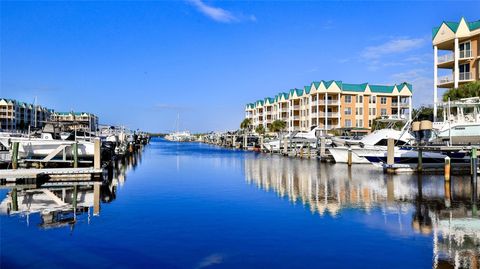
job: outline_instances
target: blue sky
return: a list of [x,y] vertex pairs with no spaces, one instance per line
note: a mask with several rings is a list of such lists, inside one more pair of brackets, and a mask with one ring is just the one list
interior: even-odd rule
[[236,129],[243,117],[244,104],[296,87],[302,87],[315,80],[340,80],[350,83],[368,82],[372,84],[408,82],[414,84],[414,105],[432,104],[433,80],[433,51],[431,43],[432,27],[440,25],[443,20],[459,21],[462,16],[471,21],[479,19],[480,1],[392,2],[330,1],[326,2],[306,1],[213,1],[192,0],[188,1],[26,2],[1,2],[1,71],[0,96],[31,102],[37,97],[38,103],[59,111],[88,111],[98,114],[102,123],[119,124],[150,131],[168,131],[174,129],[177,116],[180,113],[180,127],[194,131]]

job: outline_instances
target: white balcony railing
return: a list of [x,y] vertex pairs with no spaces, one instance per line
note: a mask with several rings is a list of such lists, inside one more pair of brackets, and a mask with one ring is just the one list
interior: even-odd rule
[[472,75],[471,72],[462,72],[464,73],[460,73],[459,76],[459,81],[471,80],[472,79]]
[[438,62],[439,64],[449,62],[454,60],[454,54],[452,53],[444,55],[441,56],[438,56]]
[[300,106],[298,105],[294,105],[293,108],[295,110],[299,110],[300,108]]
[[439,85],[442,84],[450,83],[453,82],[453,74],[451,75],[443,76],[438,78],[438,80],[437,80]]
[[460,51],[459,54],[459,58],[461,59],[465,58],[469,58],[472,57],[472,53],[471,50],[462,50],[464,51]]

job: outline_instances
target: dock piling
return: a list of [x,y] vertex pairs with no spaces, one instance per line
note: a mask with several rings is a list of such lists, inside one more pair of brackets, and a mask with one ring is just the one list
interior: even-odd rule
[[449,156],[448,156],[446,157],[445,158],[445,162],[444,171],[445,181],[450,181],[451,164],[451,160]]
[[95,183],[94,186],[94,209],[93,214],[94,216],[98,216],[100,213],[100,183]]
[[325,149],[326,141],[325,137],[321,137],[320,140],[320,157],[323,158],[324,158],[325,154]]
[[477,203],[477,172],[478,166],[477,149],[474,147],[473,146],[471,153],[472,174],[472,201],[474,205],[475,207]]
[[352,151],[350,147],[348,150],[347,162],[348,166],[352,166]]
[[419,147],[418,150],[418,157],[417,172],[421,173],[423,170],[423,151],[421,147]]
[[71,146],[73,146],[73,156],[74,160],[73,164],[74,168],[78,168],[78,143],[76,140],[75,143]]
[[12,196],[11,194],[12,202],[12,210],[14,211],[18,211],[18,201],[17,188],[13,188],[12,191]]
[[12,169],[17,169],[18,167],[18,156],[19,146],[19,142],[13,142],[12,149]]
[[94,168],[96,169],[100,169],[101,167],[101,143],[100,138],[96,137],[94,141]]

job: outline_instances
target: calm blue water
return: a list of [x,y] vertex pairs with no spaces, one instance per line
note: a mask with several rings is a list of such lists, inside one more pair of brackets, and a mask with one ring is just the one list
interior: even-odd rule
[[302,160],[230,150],[197,143],[174,143],[155,139],[138,155],[116,165],[112,178],[100,187],[100,212],[94,208],[94,185],[78,185],[77,215],[73,216],[71,203],[73,189],[71,184],[31,187],[17,186],[19,211],[11,211],[11,187],[0,190],[1,252],[1,268],[133,268],[149,267],[162,268],[433,268],[455,264],[469,268],[479,256],[480,222],[472,215],[470,177],[453,177],[451,186],[445,186],[441,176],[387,176],[366,166],[355,167],[350,170],[344,165],[322,164],[314,160]]

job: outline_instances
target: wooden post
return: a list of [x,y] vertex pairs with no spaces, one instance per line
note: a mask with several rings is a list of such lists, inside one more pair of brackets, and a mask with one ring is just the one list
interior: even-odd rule
[[286,137],[284,137],[283,149],[284,155],[287,155],[288,153],[288,142]]
[[74,168],[78,168],[78,141],[75,141],[74,145],[73,143],[73,159],[74,157],[73,162],[74,160],[73,164]]
[[232,142],[232,147],[235,148],[236,148],[236,135],[233,135]]
[[308,143],[307,146],[307,158],[311,158],[311,143],[310,142],[306,142]]
[[477,194],[477,172],[478,166],[477,149],[474,147],[473,147],[471,152],[472,174],[472,201],[475,206],[474,208],[475,210],[474,214],[476,215]]
[[446,156],[445,159],[444,171],[445,181],[450,181],[451,164],[451,161],[449,156]]
[[13,188],[12,191],[12,196],[11,194],[12,202],[12,210],[14,211],[18,211],[18,203],[17,188]]
[[352,161],[353,163],[352,156],[352,152],[351,148],[348,148],[348,153],[346,154],[348,154],[347,158],[347,162],[348,166],[352,166]]
[[100,183],[95,183],[94,186],[94,209],[93,214],[94,216],[98,216],[100,213]]
[[320,142],[320,154],[321,158],[324,158],[325,157],[325,153],[326,149],[325,150],[326,144],[326,139],[325,137],[321,137],[320,140],[321,144]]
[[423,151],[421,147],[419,147],[418,150],[418,159],[417,172],[422,173],[423,169]]
[[387,142],[387,154],[386,167],[385,172],[391,174],[389,173],[394,173],[395,171],[393,167],[394,163],[394,152],[395,144],[393,139],[388,139]]
[[244,134],[243,141],[243,149],[247,149],[247,145],[248,141],[247,134]]
[[450,180],[444,182],[445,204],[448,209],[451,205],[451,189]]
[[390,138],[390,139],[387,140],[387,164],[390,166],[394,164],[394,140]]
[[74,185],[73,194],[72,201],[72,205],[75,210],[77,206],[78,187],[77,185]]
[[17,169],[18,167],[18,158],[19,142],[13,142],[12,149],[12,169]]
[[263,135],[260,135],[260,151],[263,152],[264,146],[264,142],[263,144],[264,140],[264,139]]
[[100,169],[101,167],[101,141],[98,137],[94,139],[94,169]]

